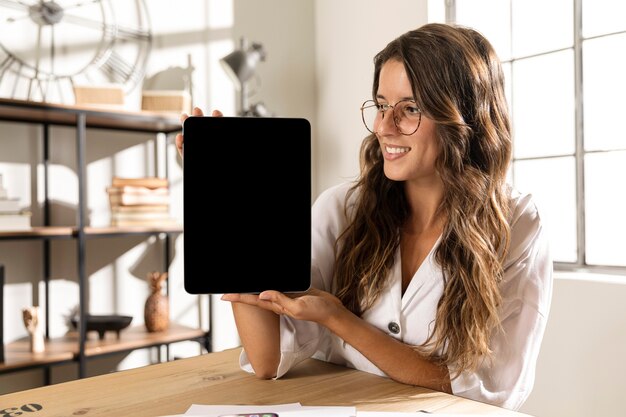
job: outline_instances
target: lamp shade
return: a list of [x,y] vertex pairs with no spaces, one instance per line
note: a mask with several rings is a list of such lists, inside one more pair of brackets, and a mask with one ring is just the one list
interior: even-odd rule
[[246,49],[244,47],[229,54],[220,60],[220,62],[225,70],[239,89],[241,89],[243,84],[253,76],[257,66],[260,61],[264,61],[265,57],[265,52],[261,44],[253,43],[250,47]]

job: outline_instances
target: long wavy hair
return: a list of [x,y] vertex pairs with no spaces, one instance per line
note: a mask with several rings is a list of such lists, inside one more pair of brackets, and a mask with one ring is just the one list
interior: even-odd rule
[[[411,84],[415,100],[426,116],[433,120],[440,151],[436,161],[436,168],[443,182],[444,194],[438,210],[445,220],[442,237],[434,257],[443,270],[444,290],[438,305],[433,329],[424,345],[414,347],[431,361],[443,365],[453,365],[455,376],[465,370],[473,370],[486,358],[490,357],[489,339],[492,333],[500,328],[498,309],[501,299],[499,287],[503,274],[503,260],[510,242],[509,211],[509,191],[506,184],[506,176],[511,157],[511,132],[501,64],[492,46],[483,36],[473,29],[443,24],[428,24],[404,34],[391,42],[374,57],[375,68],[372,95],[376,97],[381,69],[388,60],[397,60],[403,63]],[[365,138],[361,148],[361,173],[357,183],[348,194],[356,199],[349,209],[350,224],[337,241],[337,256],[335,270],[335,293],[348,309],[358,315],[370,308],[384,289],[399,245],[401,232],[409,213],[403,182],[389,180],[384,174],[382,153],[376,137],[373,133]]]

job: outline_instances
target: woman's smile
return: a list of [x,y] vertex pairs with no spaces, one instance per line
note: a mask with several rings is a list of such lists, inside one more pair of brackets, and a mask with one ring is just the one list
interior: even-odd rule
[[383,144],[383,155],[386,160],[395,160],[400,158],[406,155],[411,149],[410,147],[399,146],[395,145],[387,144]]

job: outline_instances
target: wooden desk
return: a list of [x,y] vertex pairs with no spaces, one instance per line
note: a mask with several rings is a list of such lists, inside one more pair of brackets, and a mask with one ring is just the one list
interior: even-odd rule
[[[311,359],[305,361],[279,380],[261,380],[241,370],[238,364],[239,348],[225,351],[88,378],[0,396],[0,414],[4,416],[18,416],[19,408],[29,404],[33,412],[23,412],[20,417],[71,416],[159,416],[184,413],[191,404],[267,404],[300,402],[304,405],[355,406],[358,410],[381,411],[409,411],[426,410],[431,412],[489,414],[516,416],[525,415],[489,405],[422,388],[397,383],[389,379]],[[18,408],[15,414],[6,413],[13,407]],[[42,407],[38,412],[34,403]]]

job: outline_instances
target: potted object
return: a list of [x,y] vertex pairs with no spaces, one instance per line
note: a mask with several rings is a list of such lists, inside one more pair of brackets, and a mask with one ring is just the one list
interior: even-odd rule
[[145,326],[149,332],[158,332],[166,330],[169,326],[169,301],[167,296],[162,293],[162,285],[167,277],[167,273],[153,272],[148,274],[148,280],[149,280],[152,293],[147,299],[145,305],[144,314]]

